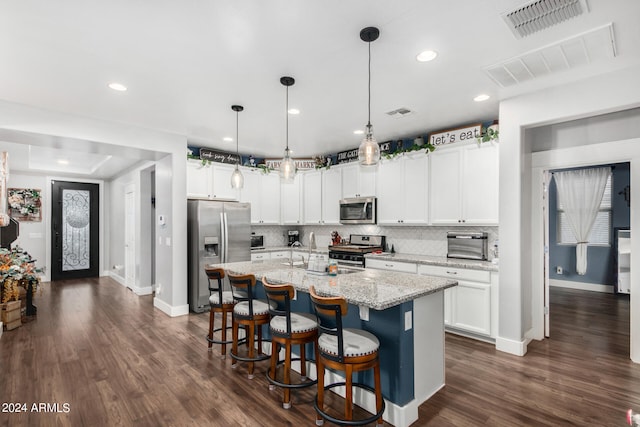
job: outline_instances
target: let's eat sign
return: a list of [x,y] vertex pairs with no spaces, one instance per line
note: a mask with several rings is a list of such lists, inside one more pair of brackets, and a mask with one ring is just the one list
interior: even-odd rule
[[432,134],[430,136],[430,143],[435,146],[460,142],[466,142],[474,140],[482,136],[482,125],[480,124],[459,128],[451,129]]

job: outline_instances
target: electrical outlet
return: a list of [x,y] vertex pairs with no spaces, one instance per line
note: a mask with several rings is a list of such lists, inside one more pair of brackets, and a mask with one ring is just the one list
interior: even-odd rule
[[563,274],[563,268],[561,266],[557,266],[556,269],[556,274],[561,275]]
[[405,312],[405,321],[404,330],[407,331],[411,329],[412,327],[412,311],[409,311]]

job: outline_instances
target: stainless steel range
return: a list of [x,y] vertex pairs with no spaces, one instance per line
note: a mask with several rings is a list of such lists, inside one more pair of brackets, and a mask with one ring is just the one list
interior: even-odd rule
[[361,267],[365,267],[365,254],[380,251],[382,251],[385,245],[386,237],[377,235],[355,235],[351,234],[347,244],[333,245],[329,247],[329,258],[336,260],[340,264]]

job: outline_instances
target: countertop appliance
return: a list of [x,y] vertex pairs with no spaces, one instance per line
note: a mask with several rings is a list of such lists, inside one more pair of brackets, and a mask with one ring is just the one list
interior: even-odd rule
[[297,230],[288,230],[288,234],[287,232],[288,237],[288,241],[287,245],[290,246],[294,245],[297,242],[299,242],[299,231]]
[[488,236],[486,232],[448,232],[447,235],[448,248],[447,255],[448,258],[470,259],[477,260],[487,260],[488,248]]
[[329,258],[336,260],[340,264],[361,267],[365,267],[365,254],[378,251],[382,251],[386,242],[386,237],[378,235],[359,235],[351,234],[347,244],[333,245],[329,247]]
[[264,237],[265,236],[252,234],[251,237],[251,249],[264,249]]
[[359,197],[357,198],[349,198],[340,200],[340,223],[345,224],[376,224],[377,208],[377,199],[374,197]]
[[188,257],[188,299],[190,310],[199,313],[205,311],[209,305],[209,294],[207,277],[204,270],[206,265],[218,263],[250,261],[251,233],[251,217],[250,204],[246,203],[198,200],[188,200],[187,207]]

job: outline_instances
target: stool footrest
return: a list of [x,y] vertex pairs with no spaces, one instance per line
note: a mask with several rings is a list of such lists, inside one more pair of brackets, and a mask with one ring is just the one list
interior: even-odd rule
[[[355,426],[359,426],[369,424],[374,422],[382,416],[385,410],[386,405],[384,399],[382,399],[382,407],[380,411],[369,418],[358,420],[346,420],[333,417],[318,407],[318,395],[316,394],[314,403],[314,407],[317,413],[324,419],[330,422],[338,425]],[[352,386],[366,390],[375,393],[375,389],[374,388],[362,383],[352,383]],[[324,390],[329,390],[336,387],[342,386],[346,386],[346,382],[339,382],[337,383],[331,384],[324,387]]]
[[[218,340],[211,338],[207,337],[209,336],[207,334],[206,338],[208,342],[216,344],[230,344],[234,341],[232,340],[228,340],[222,341],[224,340]],[[220,328],[213,329],[212,333],[214,333],[218,332],[222,330],[221,326]],[[229,326],[224,329],[233,329],[231,328],[233,327]]]
[[[294,389],[298,389],[308,387],[317,384],[317,380],[311,380],[300,383],[287,384],[270,377],[270,369],[266,373],[267,380],[272,384],[280,387]],[[285,361],[278,361],[277,368],[283,365]],[[291,361],[300,361],[300,358],[292,358]],[[313,360],[306,360],[310,362],[316,362]]]

